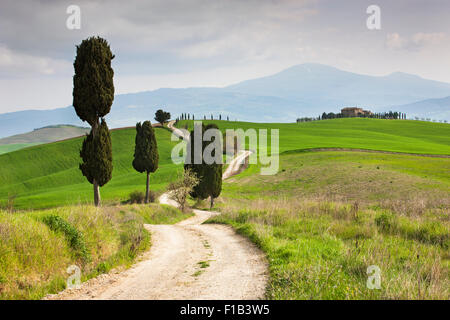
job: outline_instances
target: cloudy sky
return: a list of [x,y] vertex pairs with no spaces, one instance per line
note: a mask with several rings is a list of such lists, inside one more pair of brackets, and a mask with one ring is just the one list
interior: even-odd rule
[[[116,57],[113,61],[116,93],[136,92],[166,87],[223,86],[244,80],[271,74],[296,64],[311,62],[327,64],[344,70],[371,75],[383,75],[398,71],[416,74],[429,79],[450,82],[450,1],[446,0],[194,0],[111,0],[105,1],[0,0],[0,113],[31,109],[49,109],[70,105],[72,101],[72,81],[75,46],[88,36],[97,35],[107,38]],[[377,4],[381,10],[381,30],[369,30],[366,25],[368,5]],[[81,10],[81,30],[70,30],[65,26],[69,16],[66,12],[69,5],[77,5]]]

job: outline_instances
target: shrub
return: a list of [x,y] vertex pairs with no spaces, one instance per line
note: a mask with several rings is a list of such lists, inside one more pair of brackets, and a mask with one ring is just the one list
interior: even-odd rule
[[43,221],[51,230],[55,232],[59,232],[63,233],[68,242],[70,247],[74,251],[77,258],[81,258],[83,262],[87,262],[89,259],[89,254],[85,244],[83,234],[70,224],[66,221],[57,215],[53,215],[44,216]]
[[145,199],[145,196],[143,192],[139,191],[132,191],[134,192],[130,193],[130,203],[134,203],[139,204],[143,203]]
[[377,226],[381,231],[388,232],[392,232],[396,230],[397,228],[397,221],[395,216],[391,213],[384,212],[380,214],[375,218],[375,222]]

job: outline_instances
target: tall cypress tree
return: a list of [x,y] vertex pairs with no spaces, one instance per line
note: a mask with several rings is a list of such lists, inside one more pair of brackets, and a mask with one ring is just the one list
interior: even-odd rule
[[[84,140],[82,146],[80,153],[83,163],[79,165],[79,167],[83,174],[91,184],[95,183],[100,187],[106,184],[111,179],[113,166],[112,161],[112,155],[111,138],[109,130],[105,121],[102,119],[101,123],[97,130],[97,134],[94,135],[93,130],[91,130]],[[95,198],[94,198],[96,206],[100,205],[100,193],[94,193]]]
[[[91,132],[83,143],[83,148],[80,154],[83,160],[80,168],[94,188],[94,201],[96,206],[100,205],[100,197],[99,186],[103,186],[110,179],[104,179],[111,176],[110,165],[102,165],[96,168],[98,173],[94,174],[92,164],[106,164],[110,159],[99,160],[99,154],[108,155],[102,150],[111,150],[111,140],[109,136],[109,131],[103,119],[110,111],[114,96],[114,87],[113,80],[114,72],[111,66],[111,62],[114,57],[106,40],[99,37],[92,37],[82,41],[82,43],[76,47],[77,51],[74,66],[75,73],[73,79],[73,105],[77,114],[81,120],[88,122],[91,126]],[[98,137],[100,130],[103,130],[103,134],[108,136]],[[88,152],[99,153],[98,155],[94,154],[88,154]],[[101,129],[100,118],[102,122],[103,129]],[[109,145],[99,145],[106,142]]]
[[[190,150],[190,164],[185,164],[185,170],[190,169],[196,175],[200,182],[192,189],[191,196],[195,198],[204,199],[210,197],[210,207],[212,208],[214,204],[214,199],[220,195],[222,187],[222,176],[223,164],[219,163],[206,164],[202,155],[201,159],[202,159],[201,163],[197,164],[194,163],[195,156],[194,154],[195,150],[194,130],[191,131],[188,147]],[[205,131],[211,128],[218,129],[217,125],[213,124],[209,124],[205,127],[202,123],[201,130],[202,128],[202,136]],[[203,154],[206,146],[213,142],[202,141],[202,147],[198,150]],[[223,148],[219,145],[220,152]],[[212,155],[215,156],[215,148]],[[201,127],[196,127],[198,131]],[[219,144],[222,141],[218,141]]]
[[[211,164],[204,164],[204,182],[203,180],[204,185],[203,189],[205,194],[210,197],[210,208],[214,207],[214,199],[220,195],[222,187],[222,177],[223,163],[213,163]],[[205,131],[211,129],[218,129],[217,124],[209,124],[205,127]],[[223,149],[221,145],[220,146],[221,141],[214,141],[210,143],[218,143],[219,145],[217,150],[222,151]],[[215,148],[210,156],[215,157],[216,148]]]
[[203,181],[204,171],[203,151],[204,147],[198,149],[201,154],[196,156],[200,156],[202,160],[201,163],[194,163],[195,157],[195,141],[194,136],[195,130],[202,130],[202,136],[204,131],[204,124],[200,125],[202,126],[194,125],[194,129],[190,133],[190,138],[187,147],[191,151],[187,153],[186,159],[184,167],[184,171],[190,169],[193,174],[199,179],[199,183],[193,187],[191,194],[193,198],[205,199],[207,197],[203,191],[203,186],[200,181]]
[[146,185],[145,204],[149,202],[149,177],[150,173],[155,172],[158,167],[159,158],[156,139],[153,127],[149,121],[145,121],[142,125],[139,123],[136,124],[136,131],[135,146],[134,159],[132,163],[135,170],[141,173],[146,172],[147,176]]

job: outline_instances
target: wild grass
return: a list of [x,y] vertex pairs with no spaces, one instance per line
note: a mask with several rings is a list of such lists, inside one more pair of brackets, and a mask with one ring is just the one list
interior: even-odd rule
[[[270,282],[267,291],[267,298],[272,299],[450,299],[450,258],[448,252],[450,232],[450,223],[442,220],[440,216],[427,215],[410,217],[400,216],[382,209],[365,209],[355,208],[354,204],[315,200],[291,199],[232,201],[222,208],[223,214],[215,217],[208,222],[231,224],[239,232],[248,237],[266,252],[270,267]],[[366,283],[368,278],[367,267],[375,265],[381,269],[381,289],[368,289]]]
[[113,207],[73,206],[48,210],[17,212],[0,211],[0,299],[39,299],[48,294],[56,293],[64,289],[69,275],[66,271],[70,265],[78,265],[82,271],[82,282],[119,266],[129,267],[134,261],[136,257],[150,246],[150,235],[144,228],[144,223],[174,223],[186,217],[178,209],[152,204],[148,206],[140,205],[129,205]]
[[[254,165],[238,176],[233,177],[224,183],[221,199],[216,203],[223,214],[213,218],[210,222],[231,224],[237,231],[248,237],[267,254],[270,271],[270,280],[266,298],[275,299],[450,299],[450,175],[450,159],[431,158],[416,156],[351,152],[299,152],[280,155],[280,171],[274,176],[259,176],[259,167]],[[366,283],[368,278],[367,267],[375,265],[381,269],[381,289],[368,289]]]
[[280,169],[276,175],[266,176],[259,175],[259,165],[250,165],[249,169],[237,176],[227,180],[224,184],[224,193],[227,197],[252,199],[281,197],[295,197],[310,198],[352,203],[356,201],[365,205],[370,205],[391,210],[397,213],[408,215],[420,214],[430,209],[437,212],[450,207],[450,159],[403,155],[329,151],[327,152],[303,152],[280,155]]
[[130,205],[122,206],[122,211],[124,210],[132,212],[138,215],[144,219],[144,223],[151,224],[174,224],[187,218],[193,216],[193,212],[187,212],[183,213],[178,209],[168,205],[151,203],[147,205]]

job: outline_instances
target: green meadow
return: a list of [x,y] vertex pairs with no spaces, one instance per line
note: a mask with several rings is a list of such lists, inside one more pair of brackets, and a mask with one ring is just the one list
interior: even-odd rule
[[6,153],[14,151],[28,147],[36,144],[38,143],[16,143],[18,144],[14,144],[0,145],[0,155]]
[[[290,150],[300,150],[314,148],[344,148],[378,150],[409,153],[450,155],[450,126],[446,124],[407,120],[390,120],[359,118],[346,118],[298,123],[257,123],[208,120],[203,123],[216,123],[221,130],[240,128],[244,130],[251,129],[279,129],[280,153]],[[177,127],[182,128],[186,126],[191,129],[194,121],[178,121]]]
[[[78,167],[80,161],[79,152],[83,138],[76,138],[70,140],[35,146],[9,153],[0,155],[0,203],[5,203],[9,197],[15,197],[14,204],[16,209],[46,208],[65,205],[92,203],[92,186],[81,173]],[[111,203],[126,200],[130,192],[137,190],[145,190],[145,175],[137,172],[133,169],[132,164],[134,149],[135,129],[128,128],[126,129],[112,131],[113,161],[113,177],[109,183],[101,188],[102,200],[106,203]],[[174,180],[177,174],[177,167],[171,162],[171,151],[176,142],[170,142],[170,133],[167,129],[155,128],[158,144],[159,158],[159,169],[150,177],[151,191],[162,191],[170,181]]]
[[[273,299],[450,299],[450,159],[396,154],[325,151],[318,152],[296,151],[280,154],[280,170],[275,176],[259,176],[260,165],[251,165],[247,170],[224,183],[219,210],[223,213],[208,222],[228,224],[257,244],[267,255],[270,268],[270,282],[265,296]],[[381,289],[367,289],[367,268],[373,264],[381,269]]]
[[[222,130],[233,128],[280,129],[280,152],[318,148],[356,148],[411,153],[450,154],[450,126],[446,124],[412,121],[365,119],[336,119],[295,124],[266,124],[239,122],[215,121]],[[80,162],[79,153],[82,137],[64,141],[36,146],[0,155],[0,204],[13,197],[16,209],[45,208],[66,205],[91,203],[92,187],[81,174],[78,168]],[[143,189],[146,177],[136,172],[131,166],[134,149],[135,130],[131,128],[112,131],[113,159],[113,179],[101,189],[102,200],[111,203],[126,200],[130,192]],[[174,180],[177,173],[181,168],[174,165],[170,158],[172,147],[177,143],[170,140],[170,132],[162,128],[156,128],[160,160],[159,168],[156,173],[151,175],[151,190],[156,191],[164,190],[168,183]],[[187,126],[192,127],[192,121],[180,121],[178,127]]]
[[[279,129],[280,165],[277,175],[260,176],[260,165],[252,164],[240,174],[225,181],[216,208],[223,213],[208,222],[229,224],[256,244],[267,254],[270,276],[266,297],[272,299],[450,299],[450,157],[450,126],[446,124],[415,121],[366,119],[355,118],[318,121],[295,124],[278,124],[214,121],[220,129]],[[0,285],[6,298],[36,298],[63,289],[64,266],[86,256],[86,278],[91,277],[117,266],[129,265],[134,261],[135,253],[147,249],[151,240],[142,229],[142,223],[174,223],[189,216],[161,205],[140,206],[120,205],[135,190],[145,190],[145,175],[137,173],[132,166],[135,129],[112,130],[113,160],[113,179],[100,190],[104,207],[98,211],[92,206],[92,188],[78,169],[81,138],[30,147],[0,155],[0,205],[17,212],[0,211],[0,252],[6,252],[0,275]],[[161,193],[183,168],[172,163],[170,154],[176,143],[170,140],[170,132],[165,128],[155,128],[160,158],[159,169],[150,178],[150,189]],[[377,265],[381,271],[381,289],[367,289],[367,267]],[[53,230],[48,215],[57,215],[65,221],[63,230]],[[79,230],[85,236],[75,248],[68,245],[67,237],[76,235]],[[395,152],[387,153],[330,150],[326,148],[362,149]],[[178,127],[192,128],[193,121],[179,121]],[[88,222],[100,212],[98,225]],[[19,230],[26,230],[26,237],[17,236]],[[53,256],[52,248],[59,248],[57,257]],[[142,241],[134,244],[136,233]],[[10,254],[12,246],[19,254]],[[131,219],[137,223],[129,225]],[[14,274],[26,275],[18,278]]]
[[127,268],[135,262],[137,257],[151,246],[151,235],[144,228],[143,223],[162,224],[171,224],[187,218],[192,214],[181,213],[178,209],[158,204],[151,204],[146,206],[138,205],[108,206],[97,208],[93,206],[66,206],[52,209],[17,212],[13,213],[0,210],[0,299],[39,299],[49,294],[57,293],[66,288],[67,266],[76,265],[80,267],[83,281],[108,272],[113,268]]

